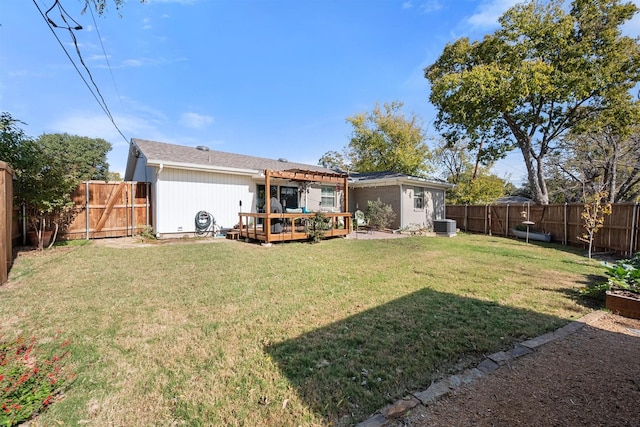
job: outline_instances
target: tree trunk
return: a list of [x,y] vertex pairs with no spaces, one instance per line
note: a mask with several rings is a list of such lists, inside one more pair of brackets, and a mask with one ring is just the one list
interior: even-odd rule
[[529,184],[533,193],[534,201],[540,205],[549,205],[549,197],[545,180],[544,175],[542,156],[534,157],[532,150],[531,142],[527,139],[518,140],[518,145],[522,152],[527,170]]

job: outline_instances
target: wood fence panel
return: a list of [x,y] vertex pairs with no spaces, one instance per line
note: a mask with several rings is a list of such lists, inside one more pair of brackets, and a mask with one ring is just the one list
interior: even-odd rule
[[[446,210],[446,218],[455,220],[458,228],[471,232],[505,236],[513,236],[511,229],[526,220],[534,222],[533,228],[537,230],[550,233],[554,242],[586,248],[587,244],[582,238],[585,232],[581,215],[583,211],[583,205],[579,204],[538,205],[516,204],[508,205],[475,205],[471,206],[457,205],[447,205]],[[606,217],[603,228],[596,233],[594,240],[594,250],[612,252],[628,256],[640,251],[640,209],[639,204],[614,204],[612,214]]]
[[76,206],[69,218],[70,222],[68,227],[61,231],[60,238],[66,240],[132,236],[141,232],[151,225],[149,187],[148,183],[130,182],[119,183],[112,182],[91,181],[80,186],[71,194]]

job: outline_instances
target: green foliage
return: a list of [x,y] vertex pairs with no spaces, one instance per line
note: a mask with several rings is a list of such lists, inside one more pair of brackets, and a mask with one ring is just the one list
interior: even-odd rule
[[[637,110],[638,104],[632,102],[629,92],[640,79],[640,48],[636,40],[621,35],[620,26],[633,17],[638,9],[631,3],[622,4],[615,0],[574,1],[568,13],[560,1],[541,2],[532,0],[510,8],[500,19],[501,28],[476,43],[464,38],[447,45],[439,59],[425,70],[425,77],[432,83],[430,100],[438,110],[436,126],[449,142],[466,139],[471,147],[477,148],[485,142],[484,152],[490,157],[499,158],[516,147],[520,148],[527,168],[529,184],[536,202],[547,205],[549,196],[546,184],[545,161],[556,140],[568,131],[592,120],[603,110]],[[619,132],[624,133],[622,123]]]
[[71,194],[82,181],[94,179],[106,179],[108,175],[108,164],[105,156],[111,148],[111,144],[104,140],[63,134],[44,134],[35,140],[26,136],[19,126],[20,122],[12,118],[10,114],[4,112],[0,117],[0,157],[11,164],[15,172],[14,194],[18,203],[24,203],[27,209],[32,227],[39,235],[39,249],[43,249],[42,233],[54,223],[56,230],[69,213],[72,205]]
[[319,159],[318,164],[323,167],[333,169],[337,169],[346,171],[352,168],[352,166],[347,159],[345,155],[336,151],[328,151]]
[[330,228],[330,219],[321,212],[316,212],[312,217],[307,219],[306,224],[306,232],[314,243],[320,242]]
[[375,201],[368,201],[367,204],[368,205],[366,215],[368,219],[368,225],[373,228],[379,230],[388,228],[395,218],[396,216],[390,204],[384,204],[379,198]]
[[140,238],[144,240],[157,240],[156,234],[154,233],[153,228],[154,227],[146,226],[144,230],[139,233]]
[[609,277],[608,282],[608,286],[612,289],[620,289],[640,294],[640,253],[636,253],[635,256],[629,259],[621,260],[608,267],[606,273]]
[[345,170],[354,170],[360,172],[373,172],[390,171],[417,176],[423,176],[431,169],[426,162],[431,155],[420,123],[416,115],[406,118],[401,111],[403,103],[395,101],[390,104],[385,103],[382,109],[377,103],[372,113],[363,113],[348,117],[347,121],[353,126],[353,130],[350,141],[343,154],[333,151],[326,152],[318,163],[327,167],[339,167]]
[[[28,339],[20,337],[14,340],[6,342],[0,340],[0,426],[13,426],[23,423],[47,408],[70,382],[74,376],[63,363],[69,353],[65,350],[52,352],[48,354],[37,345],[35,337]],[[63,349],[70,343],[66,341],[59,345],[57,349]]]
[[505,188],[507,183],[502,179],[493,174],[481,173],[474,178],[471,176],[471,172],[467,171],[459,177],[459,181],[455,183],[456,187],[447,191],[446,198],[448,204],[484,204],[492,202],[506,194]]
[[640,253],[636,253],[632,258],[619,260],[612,264],[605,264],[606,268],[605,274],[608,276],[608,281],[579,289],[579,294],[586,297],[601,301],[604,301],[606,291],[613,290],[622,290],[635,293],[640,295]]
[[38,145],[39,149],[43,150],[43,155],[48,159],[54,160],[61,165],[66,165],[67,169],[67,174],[77,183],[90,180],[107,180],[109,176],[109,165],[106,158],[107,153],[111,150],[111,144],[102,138],[92,138],[73,135],[56,133],[57,134],[43,134],[36,141]]

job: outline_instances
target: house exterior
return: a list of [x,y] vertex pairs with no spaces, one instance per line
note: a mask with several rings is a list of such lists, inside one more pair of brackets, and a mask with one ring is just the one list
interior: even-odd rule
[[[233,228],[239,222],[239,212],[261,212],[265,205],[264,170],[306,170],[327,173],[335,173],[335,171],[317,166],[291,162],[281,159],[277,160],[211,150],[206,147],[189,147],[135,138],[131,140],[124,180],[151,183],[151,215],[154,232],[159,238],[191,236],[196,230],[196,214],[201,211],[206,211],[214,217],[216,225],[223,231]],[[342,210],[342,189],[339,185],[301,184],[282,179],[270,182],[270,195],[276,195],[285,210],[305,207],[313,211],[337,212]]]
[[[154,232],[159,238],[192,236],[196,231],[196,215],[203,210],[212,215],[218,228],[223,232],[238,225],[240,213],[263,213],[265,208],[265,171],[297,171],[318,172],[322,174],[336,174],[336,171],[318,166],[291,162],[284,159],[270,159],[212,150],[207,147],[189,147],[135,138],[131,140],[124,180],[151,183],[151,218]],[[345,202],[344,185],[295,181],[281,178],[270,180],[269,194],[275,195],[282,205],[284,212],[302,209],[306,212],[321,211],[335,213],[366,209],[368,200],[380,199],[385,203],[390,204],[398,216],[391,228],[431,227],[434,219],[445,218],[445,191],[452,185],[442,182],[432,181],[400,174],[384,173],[369,174],[350,174],[348,206],[342,206]]]
[[391,172],[373,172],[371,173],[352,173],[349,188],[349,211],[354,212],[358,209],[366,212],[368,202],[379,199],[384,203],[391,206],[397,217],[389,227],[394,230],[403,229],[418,229],[422,228],[433,229],[433,221],[446,218],[445,191],[453,187],[450,183]]

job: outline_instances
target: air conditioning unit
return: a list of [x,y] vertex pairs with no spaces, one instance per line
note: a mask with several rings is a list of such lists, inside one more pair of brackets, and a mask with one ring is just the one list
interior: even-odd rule
[[449,219],[440,219],[438,220],[434,220],[434,230],[437,235],[442,236],[451,237],[456,235],[456,221]]

